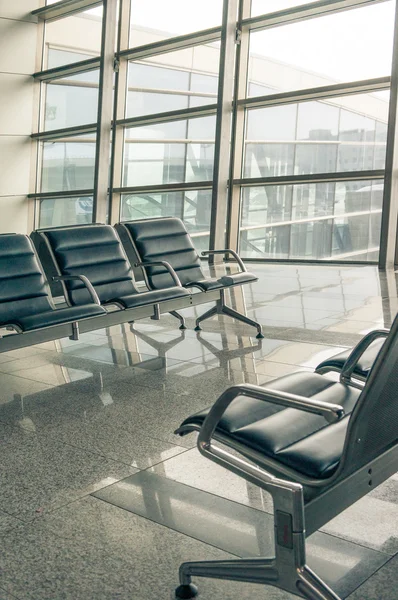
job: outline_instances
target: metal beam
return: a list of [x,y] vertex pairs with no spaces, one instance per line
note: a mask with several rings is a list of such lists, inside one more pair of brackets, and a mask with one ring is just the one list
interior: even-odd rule
[[396,8],[392,63],[392,68],[391,85],[387,139],[386,153],[385,176],[383,199],[379,261],[379,268],[384,269],[393,268],[398,261],[397,250],[398,246],[397,241],[398,229],[397,225],[398,219],[398,120],[397,116],[398,108],[398,2]]
[[110,149],[112,133],[113,99],[113,86],[115,59],[114,55],[116,40],[117,15],[118,0],[103,0],[103,8],[102,31],[99,82],[98,112],[97,125],[96,150],[94,173],[93,222],[106,222],[108,217],[108,189],[109,181]]
[[77,12],[79,12],[102,5],[102,0],[62,0],[60,1],[40,8],[33,11],[31,14],[37,17],[41,20],[48,21],[57,20],[71,15]]
[[279,176],[275,177],[235,179],[232,184],[247,187],[286,185],[293,185],[309,183],[333,182],[352,181],[359,181],[380,179],[384,179],[385,170],[370,170],[368,171],[355,171],[347,172],[325,173],[302,175]]
[[[236,22],[239,0],[223,0],[223,11],[219,71],[218,97],[214,161],[212,198],[209,247],[210,250],[225,248],[226,238],[226,220],[228,209],[228,184],[230,165],[230,140],[234,91],[234,69],[236,49]],[[214,257],[210,257],[209,261],[214,262]]]
[[28,198],[45,199],[68,198],[72,198],[86,196],[93,196],[95,190],[91,189],[84,189],[82,190],[72,190],[52,192],[39,192],[28,194]]
[[100,68],[100,57],[97,58],[93,58],[62,66],[55,67],[47,70],[34,73],[33,77],[37,80],[46,82],[58,79],[65,78],[69,76],[91,71]]
[[[110,170],[110,185],[109,196],[110,206],[109,210],[110,218],[110,223],[119,222],[121,213],[121,198],[120,193],[115,192],[115,188],[120,188],[123,184],[123,165],[125,132],[123,128],[117,126],[117,121],[123,120],[125,116],[128,93],[128,72],[129,66],[127,61],[117,61],[117,66],[115,74],[115,93],[113,113],[112,138],[112,144]],[[129,47],[130,25],[131,0],[120,0],[117,45],[117,53]]]
[[[241,0],[240,2],[236,35],[239,39],[237,45],[235,72],[235,81],[231,143],[231,152],[229,181],[241,178],[242,172],[244,145],[245,117],[245,107],[238,102],[238,98],[246,98],[246,93],[248,76],[249,60],[249,52],[250,34],[248,30],[242,31],[242,21],[250,15],[251,9],[251,0]],[[241,192],[238,186],[229,185],[228,190],[227,242],[226,247],[236,251],[239,249],[240,214]]]
[[150,193],[159,193],[181,191],[212,189],[212,181],[202,181],[200,182],[190,182],[171,184],[157,184],[144,186],[126,187],[114,188],[114,191],[121,194]]
[[330,85],[304,89],[303,90],[283,92],[247,98],[242,98],[238,101],[238,105],[248,108],[257,108],[276,105],[283,105],[293,103],[338,97],[385,90],[390,88],[391,81],[391,77],[383,77],[379,78],[358,81],[345,84],[334,84]]
[[150,124],[155,124],[165,122],[171,122],[181,120],[197,118],[217,114],[217,104],[212,104],[191,108],[159,113],[136,117],[122,119],[116,122],[116,125],[126,128],[138,127]]
[[47,131],[31,134],[31,138],[38,141],[45,141],[57,139],[61,138],[77,136],[81,136],[87,133],[95,133],[97,129],[97,123],[93,123],[91,124],[83,125],[75,127],[66,128],[55,130]]
[[219,40],[221,36],[221,27],[217,27],[197,32],[175,37],[169,38],[148,44],[139,46],[135,48],[131,48],[118,52],[117,58],[127,60],[136,60],[161,54],[179,50]]
[[247,29],[251,31],[264,29],[301,21],[357,8],[369,6],[378,3],[387,1],[389,0],[324,0],[287,8],[283,10],[242,20],[242,28]]

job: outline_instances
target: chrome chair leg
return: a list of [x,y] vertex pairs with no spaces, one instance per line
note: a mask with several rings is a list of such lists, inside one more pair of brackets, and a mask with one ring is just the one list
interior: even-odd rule
[[201,330],[200,323],[201,322],[218,314],[218,310],[216,305],[201,315],[196,319],[196,322],[195,331],[199,331]]
[[176,318],[180,321],[180,325],[179,329],[181,330],[185,330],[186,328],[185,322],[185,318],[179,313],[176,311],[170,311],[169,315],[170,314]]

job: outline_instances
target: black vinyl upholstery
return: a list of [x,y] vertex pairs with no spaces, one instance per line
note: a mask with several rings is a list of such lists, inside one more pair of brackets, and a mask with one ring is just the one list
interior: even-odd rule
[[[198,287],[203,291],[210,291],[257,281],[257,277],[247,272],[228,275],[218,278],[207,278],[201,268],[199,256],[186,229],[184,224],[180,219],[172,217],[166,217],[125,222],[116,226],[117,229],[125,227],[130,235],[136,250],[137,254],[142,262],[150,262],[158,260],[167,261],[175,270],[183,286],[187,287],[194,286]],[[165,268],[161,266],[146,267],[148,283],[151,289],[161,289],[174,285],[171,277]]]
[[[237,397],[227,409],[217,429],[232,439],[307,476],[320,479],[330,477],[337,468],[343,451],[349,417],[361,393],[358,389],[332,381],[324,376],[315,373],[299,372],[282,377],[267,384],[267,388],[291,393],[326,402],[339,404],[344,408],[346,416],[338,422],[331,425],[322,417],[290,408],[282,408],[274,404],[247,397]],[[205,410],[186,419],[181,426],[197,425],[201,426],[209,410]]]
[[[61,275],[85,275],[95,288],[101,303],[112,303],[116,302],[127,308],[157,303],[165,300],[177,298],[188,295],[187,291],[175,285],[164,294],[150,291],[139,293],[135,286],[132,271],[118,236],[114,228],[108,225],[92,224],[88,225],[67,227],[40,231],[47,239]],[[89,294],[82,281],[65,281],[70,302],[74,305],[79,305],[88,301]]]
[[[385,338],[378,338],[366,349],[356,366],[354,372],[354,376],[360,377],[362,379],[366,379],[377,357],[385,341]],[[337,371],[341,371],[347,358],[349,357],[351,350],[346,350],[321,362],[317,367],[316,371],[327,371],[328,369]]]
[[26,236],[17,234],[2,234],[0,238],[0,326],[17,325],[24,331],[28,331],[52,325],[64,323],[105,313],[103,308],[91,302],[83,306],[79,307],[79,311],[74,311],[68,308],[54,309],[50,301],[47,285],[30,239]]

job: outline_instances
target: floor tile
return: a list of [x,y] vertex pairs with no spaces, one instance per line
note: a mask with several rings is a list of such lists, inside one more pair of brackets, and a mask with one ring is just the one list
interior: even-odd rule
[[[94,494],[95,497],[156,522],[235,555],[242,557],[274,556],[273,530],[274,524],[272,515],[208,494],[148,472],[141,472]],[[344,597],[369,577],[389,559],[385,553],[376,552],[322,533],[317,532],[307,539],[307,558],[309,566],[337,592]]]
[[393,558],[374,575],[354,592],[349,596],[347,600],[394,600],[397,598],[398,582],[398,558],[397,556]]
[[136,469],[90,452],[61,443],[52,437],[38,435],[22,429],[0,425],[1,452],[0,457],[0,510],[26,521],[30,520],[46,511],[51,510],[121,479],[137,471]]

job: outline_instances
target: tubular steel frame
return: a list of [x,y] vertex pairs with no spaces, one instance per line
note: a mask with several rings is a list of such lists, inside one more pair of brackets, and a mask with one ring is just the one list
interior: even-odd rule
[[[385,268],[395,262],[398,211],[397,186],[397,155],[395,151],[398,127],[396,118],[398,99],[398,35],[395,36],[392,76],[292,91],[251,98],[246,97],[250,32],[297,22],[348,10],[374,5],[388,0],[322,0],[254,17],[250,16],[250,0],[224,0],[223,19],[221,26],[174,37],[137,47],[129,47],[130,19],[130,0],[120,0],[118,16],[115,0],[63,0],[32,12],[42,24],[64,18],[95,6],[104,5],[103,31],[100,57],[46,70],[40,65],[33,77],[42,88],[47,82],[100,68],[98,123],[46,132],[40,131],[31,136],[38,142],[97,131],[95,174],[93,190],[85,190],[86,195],[94,193],[93,220],[116,222],[120,216],[121,194],[139,191],[161,192],[166,190],[213,189],[210,228],[210,250],[230,247],[237,252],[239,248],[241,190],[243,186],[290,185],[294,182],[301,183],[385,179],[379,266]],[[250,179],[242,178],[245,117],[248,109],[323,99],[390,89],[391,93],[385,170]],[[125,128],[206,116],[216,114],[216,131],[213,181],[150,186],[124,187],[122,177]],[[220,55],[219,86],[217,104],[135,117],[126,119],[128,62],[213,42],[221,39]],[[29,198],[74,197],[81,195],[74,191],[49,194],[40,192],[38,176],[35,191],[29,194]],[[109,189],[107,167],[110,160],[111,166]],[[115,76],[115,93],[111,80]],[[259,259],[271,263],[275,259]],[[359,261],[344,261],[346,265]],[[113,94],[115,98],[112,116]],[[117,15],[120,23],[116,28]],[[116,43],[117,52],[112,53]],[[304,260],[309,264],[315,260]],[[398,27],[397,15],[395,31]]]

